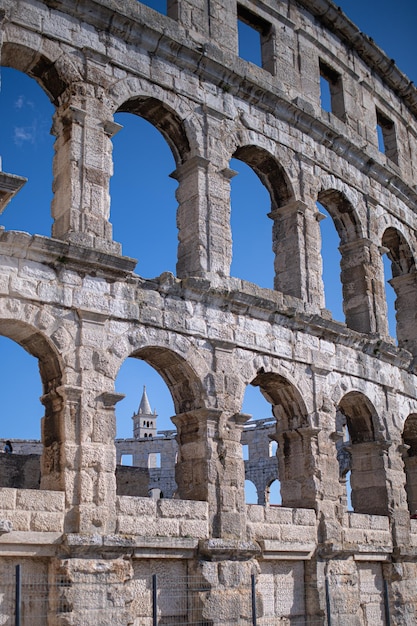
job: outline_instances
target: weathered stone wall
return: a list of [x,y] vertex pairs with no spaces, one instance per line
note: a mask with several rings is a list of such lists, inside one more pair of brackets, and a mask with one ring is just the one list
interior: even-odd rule
[[[124,610],[108,613],[112,625],[141,617],[145,610],[131,602],[130,583],[137,573],[164,567],[197,575],[205,581],[202,615],[212,625],[236,623],[236,612],[250,619],[250,610],[240,602],[253,573],[259,578],[262,616],[286,617],[293,606],[295,619],[325,623],[327,579],[333,610],[332,625],[382,624],[383,588],[386,584],[392,624],[416,624],[416,533],[410,514],[416,510],[414,457],[417,453],[416,327],[417,90],[389,59],[328,0],[210,3],[211,11],[198,0],[170,2],[169,16],[160,15],[135,0],[116,3],[111,0],[3,0],[1,17],[1,62],[36,78],[54,104],[53,221],[52,236],[0,231],[0,333],[16,341],[38,360],[43,387],[41,490],[2,489],[1,508],[4,532],[0,539],[0,559],[13,556],[44,572],[46,558],[51,577],[60,571],[73,584],[95,581],[102,593],[112,588]],[[118,110],[140,115],[156,126],[168,141],[176,161],[178,250],[177,272],[145,281],[134,260],[123,256],[109,221],[109,179],[112,173],[112,136],[118,129],[112,118]],[[175,467],[176,500],[158,500],[116,495],[115,378],[127,357],[143,358],[165,378],[174,402],[178,455]],[[230,159],[235,156],[253,168],[269,192],[275,279],[272,291],[231,276]],[[250,416],[241,413],[245,388],[256,385],[271,405],[283,507],[245,507],[242,432]],[[340,237],[345,324],[334,322],[324,305],[318,201],[328,210]],[[262,69],[238,57],[237,16],[261,29]],[[388,335],[382,254],[388,250],[396,295],[398,347]],[[347,513],[347,495],[337,456],[343,425],[348,427],[353,513]],[[89,624],[83,597],[64,587],[69,619]],[[268,605],[266,589],[278,589],[286,571],[293,582],[287,603]],[[332,112],[323,111],[320,102],[320,78],[331,75]],[[384,129],[385,152],[378,150],[376,123]],[[1,176],[7,199],[17,190]],[[306,582],[303,598],[297,596],[301,578]]]
[[28,489],[39,489],[41,472],[40,469],[40,456],[35,454],[27,455],[4,454],[0,456],[0,487],[9,487]]

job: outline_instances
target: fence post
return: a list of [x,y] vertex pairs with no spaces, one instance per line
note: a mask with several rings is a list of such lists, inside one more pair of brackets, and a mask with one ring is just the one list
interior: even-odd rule
[[152,578],[152,622],[153,626],[157,626],[157,575],[153,573]]
[[17,564],[15,570],[15,626],[21,626],[21,564]]
[[331,616],[330,597],[330,593],[329,584],[327,576],[325,578],[325,588],[326,604],[327,622],[327,626],[331,626]]
[[256,626],[257,625],[256,604],[256,583],[255,576],[253,573],[251,576],[251,592],[252,614],[252,626]]
[[390,626],[391,622],[390,612],[389,599],[389,593],[388,584],[387,580],[384,579],[384,600],[385,616],[386,626]]

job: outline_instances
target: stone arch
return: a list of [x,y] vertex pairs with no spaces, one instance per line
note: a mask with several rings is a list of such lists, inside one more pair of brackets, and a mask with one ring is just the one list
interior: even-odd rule
[[[183,342],[183,349],[181,354],[169,345],[169,335],[156,333],[157,337],[150,337],[147,345],[136,346],[125,355],[143,360],[156,370],[167,385],[174,403],[175,415],[172,420],[177,428],[176,438],[178,445],[178,450],[175,468],[175,480],[177,487],[177,497],[185,499],[208,500],[207,487],[207,473],[205,468],[207,464],[206,451],[208,434],[206,424],[212,413],[217,417],[218,411],[207,408],[207,399],[204,388],[204,380],[206,368],[203,360],[192,345],[188,342]],[[199,466],[200,470],[194,472],[191,468]],[[131,337],[132,343],[140,343]]]
[[277,505],[279,503],[271,503],[271,487],[273,487],[273,491],[278,490],[279,494],[280,494],[281,489],[279,476],[276,476],[272,477],[268,477],[268,479],[266,483],[265,494],[264,492],[265,503],[270,505],[273,504]]
[[343,309],[347,326],[352,329],[362,333],[377,332],[386,335],[386,321],[380,313],[381,305],[380,301],[383,269],[378,247],[365,236],[365,225],[361,220],[357,207],[351,202],[358,199],[351,193],[348,197],[345,187],[339,184],[339,188],[323,188],[318,192],[317,200],[330,214],[340,239],[339,249],[341,256],[340,266],[341,270],[340,278],[342,283]]
[[[288,163],[288,154],[275,154],[272,148],[254,144],[252,135],[243,131],[238,132],[239,144],[233,151],[232,156],[248,165],[255,173],[270,195],[270,211],[267,216],[272,220],[271,244],[274,257],[273,262],[273,283],[274,289],[298,297],[302,297],[301,275],[303,273],[301,260],[299,269],[296,260],[302,254],[305,247],[304,242],[304,232],[300,231],[294,221],[298,221],[299,204],[295,199],[294,184],[291,180],[288,172],[280,160],[285,159]],[[299,280],[294,279],[299,274]]]
[[204,400],[205,396],[202,383],[196,372],[187,359],[167,347],[153,345],[136,349],[130,356],[144,360],[156,370],[165,382],[171,394],[176,412],[178,414],[201,409],[205,404]]
[[411,248],[405,236],[397,228],[390,226],[384,232],[382,236],[382,250],[386,252],[391,263],[392,277],[390,281],[396,295],[395,307],[396,311],[397,333],[397,338],[399,346],[408,350],[415,356],[417,355],[417,330],[416,326],[417,314],[417,277],[415,259]]
[[118,107],[117,112],[122,112],[131,113],[142,117],[148,121],[160,131],[170,147],[176,161],[177,167],[184,163],[189,155],[190,151],[190,145],[184,125],[183,121],[176,111],[165,102],[154,97],[142,95],[144,96],[134,96],[125,101]]
[[61,47],[48,41],[48,52],[42,47],[34,49],[22,44],[21,40],[9,38],[7,29],[1,48],[1,64],[20,71],[35,79],[49,97],[52,103],[56,106],[69,85],[73,82],[82,80],[81,73]]
[[[386,486],[384,458],[385,448],[383,441],[377,441],[376,437],[378,417],[375,407],[366,395],[359,391],[352,390],[344,395],[338,403],[337,411],[340,421],[346,425],[350,436],[348,441],[343,444],[344,451],[350,455],[351,485],[352,494],[351,499],[354,512],[381,515],[388,515],[388,498]],[[350,468],[343,467],[345,474]]]
[[[179,183],[174,195],[178,204],[176,220],[178,244],[176,272],[178,277],[199,276],[210,270],[211,263],[217,268],[216,256],[211,250],[204,231],[201,226],[201,199],[207,196],[205,189],[207,175],[211,164],[207,159],[199,154],[201,146],[201,130],[199,126],[199,115],[191,109],[190,104],[173,92],[147,85],[143,82],[130,79],[121,81],[112,87],[110,95],[113,99],[113,111],[136,114],[151,123],[164,137],[173,155],[176,165],[175,171],[170,176]],[[200,137],[198,142],[196,136]]]
[[340,239],[341,245],[354,241],[363,236],[363,227],[359,216],[354,204],[349,196],[345,187],[338,185],[342,188],[326,187],[322,186],[318,193],[317,198],[318,202],[326,208],[333,220]]
[[271,199],[271,212],[286,204],[294,199],[294,194],[289,177],[284,168],[274,156],[264,148],[254,145],[242,145],[235,150],[233,157],[242,161],[252,168],[268,191]]
[[38,360],[43,392],[41,400],[45,410],[41,431],[43,447],[41,462],[41,489],[58,490],[64,490],[63,473],[62,448],[64,443],[64,404],[67,397],[63,372],[63,365],[53,342],[31,324],[16,319],[2,318],[0,322],[0,334],[16,342],[30,354]]
[[260,387],[261,392],[273,406],[273,413],[277,420],[276,439],[278,443],[277,455],[278,459],[278,473],[281,485],[282,506],[295,507],[315,507],[315,492],[310,469],[314,465],[313,458],[312,439],[315,435],[314,429],[310,428],[306,405],[300,392],[295,385],[282,375],[271,372],[259,371],[250,384]]
[[404,445],[403,458],[406,477],[406,485],[407,501],[410,514],[415,515],[417,511],[417,413],[412,413],[407,418],[404,424],[404,428],[402,437]]

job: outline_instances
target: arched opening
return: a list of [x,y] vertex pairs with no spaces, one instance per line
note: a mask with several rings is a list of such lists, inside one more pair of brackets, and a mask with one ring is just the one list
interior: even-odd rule
[[[321,223],[322,241],[323,276],[325,286],[326,304],[336,318],[345,321],[348,327],[359,332],[371,332],[372,327],[369,297],[371,297],[369,270],[371,264],[367,248],[368,242],[362,239],[359,220],[351,203],[340,191],[333,189],[321,190],[318,195],[319,206],[324,209],[323,213],[331,217],[334,227],[326,219]],[[342,299],[337,286],[340,282],[342,286]],[[335,249],[339,239],[339,251]],[[340,279],[336,278],[340,267]]]
[[[387,228],[382,239],[382,252],[386,254],[391,266],[391,277],[388,281],[395,293],[396,298],[394,304],[396,312],[396,335],[399,346],[408,350],[413,354],[417,354],[417,331],[416,327],[417,315],[417,286],[415,261],[411,249],[402,233],[394,228]],[[387,287],[386,292],[388,303],[388,311],[390,311],[389,302],[389,290]],[[391,315],[390,330],[393,326],[393,321]]]
[[328,211],[317,201],[317,207],[320,213],[325,219],[320,219],[321,247],[322,271],[322,276],[325,298],[325,306],[332,314],[333,319],[344,322],[345,316],[343,309],[343,297],[341,277],[341,256],[339,248],[340,242],[340,238],[332,218]]
[[382,255],[384,275],[385,296],[387,305],[388,327],[389,333],[392,338],[398,341],[397,334],[396,315],[395,306],[396,296],[395,291],[391,283],[393,277],[392,274],[392,265],[384,248],[381,249]]
[[56,391],[62,384],[62,375],[57,356],[49,342],[39,333],[28,325],[14,320],[0,320],[0,346],[2,357],[2,386],[4,418],[1,436],[3,440],[12,440],[14,458],[17,484],[8,484],[14,479],[12,473],[1,473],[2,486],[24,488],[39,488],[53,490],[63,490],[63,475],[61,463],[61,447],[63,443],[65,418],[63,393]]
[[246,504],[258,504],[258,495],[256,486],[251,480],[245,479],[245,498]]
[[376,411],[370,401],[361,392],[351,391],[343,397],[338,407],[338,418],[341,424],[347,428],[346,440],[338,452],[340,471],[342,478],[350,472],[351,505],[354,512],[381,515],[388,515],[388,502],[383,455],[383,444],[375,440],[375,425],[377,421]]
[[272,506],[280,506],[282,503],[280,483],[278,480],[273,480],[267,487],[266,498],[266,503]]
[[177,251],[177,234],[176,219],[177,205],[175,194],[177,183],[170,175],[175,168],[175,160],[168,144],[163,136],[154,125],[138,115],[126,113],[117,113],[114,120],[123,126],[122,130],[113,137],[113,149],[114,174],[110,182],[111,202],[111,219],[114,239],[122,244],[123,254],[139,259],[137,270],[140,275],[147,277],[157,276],[167,271],[176,274]]
[[[170,418],[174,413],[173,401],[167,385],[155,369],[139,358],[128,358],[120,368],[116,381],[116,390],[126,396],[116,406],[116,449],[117,465],[116,474],[118,495],[147,496],[154,489],[162,490],[167,498],[172,497],[177,488],[175,481],[175,462],[177,450],[177,444],[175,440],[175,427]],[[129,467],[121,467],[126,456],[132,459]],[[151,414],[155,419],[147,419]]]
[[[277,442],[278,476],[269,476],[265,483],[265,487],[279,477],[282,502],[283,506],[314,508],[316,496],[311,474],[312,454],[312,444],[311,439],[315,434],[309,426],[306,408],[301,395],[292,383],[277,373],[260,371],[251,384],[259,388],[263,396],[272,406],[272,411],[276,421],[276,430],[273,436]],[[269,455],[269,438],[266,445],[266,455]]]
[[[192,369],[182,358],[165,348],[148,347],[137,351],[126,360],[120,369],[116,384],[117,392],[125,394],[126,398],[118,404],[116,409],[117,425],[116,453],[118,465],[117,472],[118,494],[147,496],[152,491],[161,490],[166,498],[171,498],[174,494],[183,499],[204,499],[193,497],[194,489],[199,490],[201,485],[190,484],[188,469],[189,462],[186,456],[194,451],[187,447],[189,430],[198,437],[199,433],[194,430],[193,425],[194,415],[198,415],[202,401],[202,389]],[[133,454],[132,487],[129,486],[125,471],[120,468],[120,460],[123,454]],[[158,407],[150,407],[151,398],[157,398]],[[168,418],[176,415],[176,425]],[[178,427],[177,434],[174,426]]]
[[274,260],[272,248],[272,240],[271,225],[268,215],[270,208],[270,198],[267,190],[253,170],[243,162],[237,159],[232,159],[230,166],[239,174],[231,180],[231,212],[232,252],[231,275],[238,277],[266,288],[273,289],[274,273]]
[[337,458],[339,466],[339,479],[342,486],[344,501],[343,503],[347,511],[353,511],[351,492],[351,470],[352,466],[351,445],[351,438],[348,428],[346,415],[341,411],[337,409],[336,416],[336,432],[340,435],[336,443],[337,454]]
[[5,229],[50,236],[52,227],[51,207],[52,193],[52,164],[54,139],[50,133],[54,109],[45,92],[35,80],[22,72],[8,67],[1,67],[1,85],[0,114],[3,121],[3,139],[1,147],[0,170],[12,174],[27,178],[27,182],[7,206],[1,216],[1,223]]
[[[246,389],[242,409],[243,413],[252,415],[251,419],[246,423],[242,433],[241,441],[245,472],[245,478],[256,486],[257,498],[257,504],[264,505],[268,486],[274,479],[278,479],[278,461],[276,455],[270,455],[271,437],[276,437],[276,421],[272,414],[272,409],[271,405],[258,388],[248,385]],[[251,494],[246,495],[246,502],[249,503]]]
[[[275,158],[264,149],[250,145],[237,148],[231,161],[231,167],[238,172],[231,185],[231,223],[233,246],[233,254],[231,270],[232,274],[267,288],[282,289],[280,276],[283,262],[282,245],[285,239],[282,235],[282,230],[276,210],[294,198],[287,175]],[[271,218],[275,222],[272,228],[267,218]]]
[[410,414],[405,422],[403,433],[403,441],[407,449],[403,454],[403,458],[406,477],[406,488],[408,507],[410,514],[414,516],[417,514],[417,414]]

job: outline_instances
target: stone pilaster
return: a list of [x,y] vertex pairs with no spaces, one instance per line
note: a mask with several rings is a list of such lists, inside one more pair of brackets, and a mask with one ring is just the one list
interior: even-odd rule
[[320,253],[317,244],[319,240],[320,231],[319,227],[320,215],[315,206],[311,209],[308,205],[300,201],[295,201],[278,208],[268,214],[273,221],[273,249],[275,256],[274,266],[275,270],[274,288],[286,294],[301,298],[306,302],[315,305],[320,309],[324,307],[324,296],[322,282],[322,265]]
[[52,212],[54,220],[52,231],[53,237],[102,250],[111,253],[120,254],[120,245],[112,241],[112,228],[108,220],[110,212],[109,181],[112,171],[111,155],[112,151],[111,137],[121,128],[111,120],[108,114],[97,99],[72,93],[67,100],[55,113],[52,132],[56,137],[54,163],[53,167],[54,177]]
[[383,274],[383,265],[379,248],[368,239],[360,239],[340,246],[341,258],[341,277],[343,288],[344,309],[347,326],[353,330],[364,333],[378,333],[384,337],[388,336],[387,311]]
[[393,278],[389,281],[396,293],[397,297],[395,305],[396,310],[397,328],[397,337],[399,346],[411,352],[416,358],[417,354],[417,326],[416,322],[417,308],[417,272],[408,273]]
[[172,418],[178,430],[177,439],[179,447],[176,468],[176,480],[178,487],[178,496],[183,499],[202,500],[207,501],[209,505],[210,524],[212,536],[227,539],[240,539],[245,536],[246,524],[244,486],[244,473],[241,446],[241,433],[244,423],[250,416],[236,414],[229,417],[217,409],[201,409],[177,415]]

